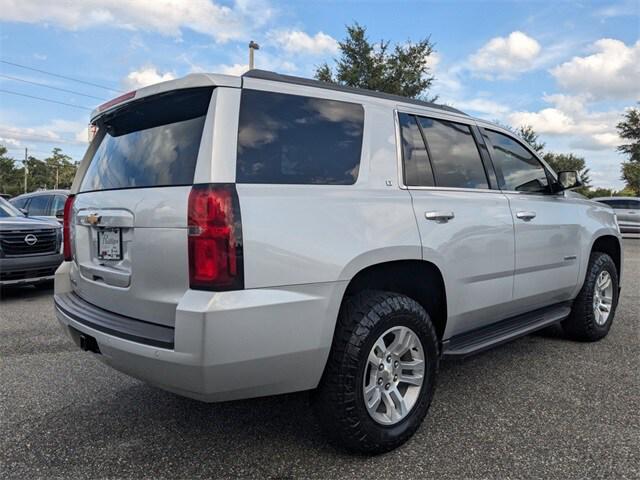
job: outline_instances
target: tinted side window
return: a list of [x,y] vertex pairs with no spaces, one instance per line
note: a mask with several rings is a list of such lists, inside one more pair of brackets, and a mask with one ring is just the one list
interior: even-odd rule
[[404,184],[408,186],[434,186],[434,179],[425,144],[415,117],[411,115],[400,113],[399,119],[402,141]]
[[50,209],[51,212],[50,215],[55,216],[57,212],[64,209],[64,206],[66,201],[66,197],[61,195],[55,195],[52,202]]
[[636,201],[632,199],[627,200],[623,199],[616,199],[614,200],[607,200],[603,202],[611,206],[615,209],[640,209],[640,202]]
[[17,208],[21,209],[25,208],[26,205],[29,199],[27,198],[21,198],[19,199],[11,200],[11,202],[9,202]]
[[487,130],[486,135],[493,147],[493,161],[498,179],[499,186],[502,190],[542,193],[548,192],[548,181],[545,169],[535,156],[516,141],[505,135]]
[[32,197],[28,210],[30,216],[45,216],[49,215],[48,207],[49,201],[51,197],[48,195],[39,195]]
[[489,185],[478,149],[469,126],[451,122],[419,117],[420,122],[427,142],[428,150],[435,176],[436,184],[443,187],[472,188],[488,189]]
[[236,181],[240,183],[307,184],[322,184],[345,185],[356,183],[360,162],[364,119],[364,111],[361,105],[352,103],[294,95],[244,89],[242,93],[239,124]]

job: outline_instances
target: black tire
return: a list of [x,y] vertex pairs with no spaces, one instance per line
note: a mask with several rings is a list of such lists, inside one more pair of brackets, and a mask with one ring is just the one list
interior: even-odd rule
[[[580,292],[574,301],[570,316],[562,322],[562,329],[567,337],[574,340],[590,342],[597,341],[603,338],[608,334],[614,318],[617,305],[619,292],[618,273],[615,263],[608,254],[600,252],[592,252],[590,258],[584,283]],[[606,322],[602,325],[596,324],[593,308],[594,291],[596,282],[600,274],[605,270],[610,274],[613,285],[613,296],[610,314]]]
[[[378,454],[394,449],[408,440],[420,426],[429,408],[435,389],[439,361],[438,340],[435,330],[428,314],[416,301],[403,295],[387,292],[367,291],[355,295],[345,301],[341,309],[335,331],[332,348],[321,382],[312,399],[315,411],[324,431],[333,443],[348,450],[368,454]],[[425,363],[424,380],[416,403],[406,417],[394,425],[386,426],[375,422],[367,411],[362,390],[363,378],[368,355],[375,341],[386,331],[395,326],[406,326],[413,330],[420,340],[424,351]]]

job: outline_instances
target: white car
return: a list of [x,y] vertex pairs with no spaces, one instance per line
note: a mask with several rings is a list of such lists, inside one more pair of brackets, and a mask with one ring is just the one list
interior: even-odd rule
[[128,93],[96,109],[91,119],[98,132],[80,165],[65,208],[65,261],[56,273],[55,300],[56,316],[72,339],[112,367],[164,389],[203,401],[220,401],[314,389],[314,403],[329,437],[347,448],[372,453],[389,450],[405,442],[421,424],[432,398],[440,358],[471,354],[559,322],[569,337],[591,341],[604,337],[611,327],[619,293],[622,263],[620,235],[613,212],[608,207],[565,193],[580,184],[575,171],[555,174],[531,149],[507,130],[450,108],[400,97],[253,70],[240,77],[196,74]]

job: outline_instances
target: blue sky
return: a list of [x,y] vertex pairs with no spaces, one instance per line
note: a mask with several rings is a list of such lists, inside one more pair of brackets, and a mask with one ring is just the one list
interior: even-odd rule
[[[57,145],[79,160],[86,146],[88,109],[123,91],[197,71],[240,73],[246,68],[248,40],[255,40],[262,46],[256,57],[256,67],[310,77],[316,65],[336,57],[337,41],[344,37],[346,25],[356,21],[367,27],[370,38],[404,42],[430,36],[437,50],[431,66],[437,79],[431,93],[440,95],[440,100],[474,115],[514,125],[530,124],[539,132],[549,151],[572,152],[585,157],[595,186],[622,188],[618,169],[623,157],[614,150],[619,141],[615,127],[625,109],[640,101],[640,0],[589,2],[496,1],[447,1],[425,2],[340,1],[204,0],[86,0],[66,3],[47,0],[0,0],[0,60],[51,72],[112,89],[71,81],[0,62],[0,141],[17,157],[24,156],[24,146],[40,158]],[[36,96],[69,104],[59,105],[6,92]],[[24,82],[39,83],[76,92],[64,92]]]

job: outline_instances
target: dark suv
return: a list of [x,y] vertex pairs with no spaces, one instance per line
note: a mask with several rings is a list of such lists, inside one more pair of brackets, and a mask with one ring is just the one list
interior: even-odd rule
[[29,218],[5,200],[0,197],[0,286],[4,286],[20,284],[35,284],[53,280],[55,271],[62,261],[61,249],[62,243],[61,226],[55,221],[41,219]]

